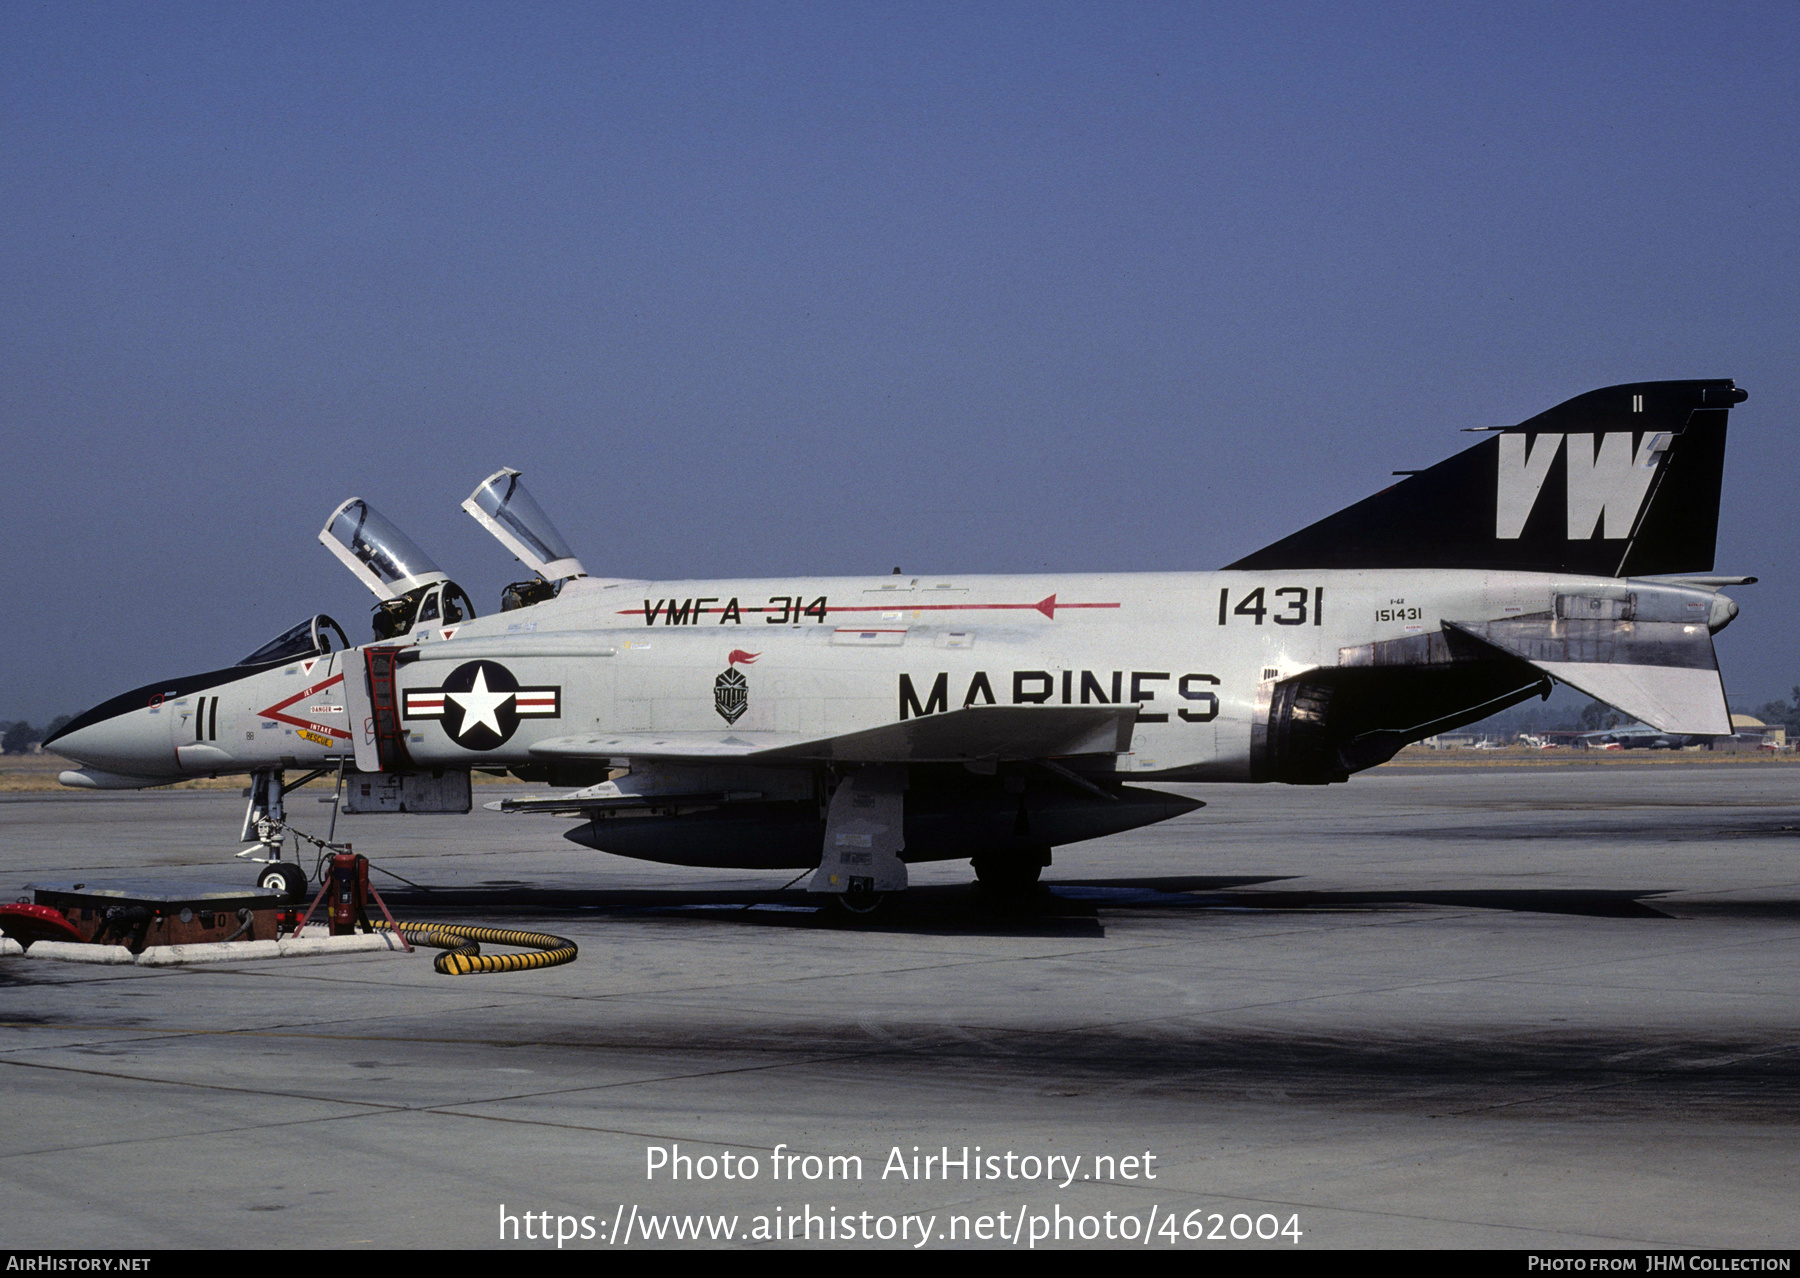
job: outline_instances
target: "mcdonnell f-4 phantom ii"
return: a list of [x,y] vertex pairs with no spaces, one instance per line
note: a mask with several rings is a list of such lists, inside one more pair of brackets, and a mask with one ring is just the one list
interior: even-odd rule
[[1335,783],[1387,760],[1408,743],[1476,721],[1564,683],[1670,735],[1732,732],[1711,637],[1739,611],[1721,589],[1756,579],[1712,576],[1728,410],[1747,396],[1729,380],[1643,382],[1591,391],[1516,425],[1488,429],[1473,447],[1212,573],[876,576],[857,578],[652,582],[591,576],[511,469],[485,479],[463,507],[534,573],[487,615],[397,528],[354,497],[332,512],[319,538],[376,596],[373,642],[352,646],[336,621],[315,615],[232,666],[148,684],[94,706],[45,744],[76,763],[62,783],[98,789],[155,787],[186,778],[248,773],[251,797],[241,838],[265,865],[260,882],[300,894],[305,871],[282,854],[285,792],[336,771],[345,811],[469,812],[471,770],[505,773],[555,792],[497,806],[579,819],[568,840],[617,855],[688,865],[813,871],[807,887],[858,910],[907,885],[908,863],[969,858],[982,885],[1004,892],[1032,884],[1056,847],[1172,818],[1202,805],[1141,782]]

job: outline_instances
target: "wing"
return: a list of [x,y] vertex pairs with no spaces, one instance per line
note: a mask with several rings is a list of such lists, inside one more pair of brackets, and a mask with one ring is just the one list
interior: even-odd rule
[[556,738],[533,744],[530,754],[544,759],[591,760],[614,758],[697,763],[787,764],[821,762],[892,763],[1000,762],[1128,752],[1138,707],[1130,706],[978,706],[896,722],[837,736],[813,739],[802,734],[767,732],[667,732],[604,733]]

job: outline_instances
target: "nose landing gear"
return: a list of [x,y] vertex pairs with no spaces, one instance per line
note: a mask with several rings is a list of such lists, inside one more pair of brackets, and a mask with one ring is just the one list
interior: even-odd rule
[[240,836],[241,843],[255,841],[255,845],[238,853],[238,857],[265,863],[257,878],[257,886],[281,891],[290,900],[300,900],[306,892],[307,880],[304,870],[297,864],[283,859],[285,818],[283,773],[278,769],[265,769],[251,773],[250,796]]
[[[281,769],[268,769],[252,772],[249,801],[239,841],[256,843],[236,855],[265,865],[256,878],[259,887],[281,891],[290,901],[304,900],[308,890],[308,875],[298,860],[284,859],[283,848],[286,833],[284,795],[329,772],[322,768],[307,774],[291,784],[286,784]],[[337,805],[341,800],[345,760],[339,759],[337,769],[337,789],[333,799],[331,827],[324,844],[329,844],[335,836]],[[306,837],[313,842],[319,841],[296,831],[296,838]]]

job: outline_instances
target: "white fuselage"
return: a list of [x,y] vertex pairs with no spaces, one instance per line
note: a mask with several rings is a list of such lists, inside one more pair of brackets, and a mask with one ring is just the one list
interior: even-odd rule
[[[529,761],[532,743],[584,732],[773,732],[823,738],[974,704],[1139,705],[1132,748],[1116,760],[1120,773],[1219,781],[1250,778],[1253,730],[1273,684],[1310,668],[1338,666],[1343,649],[1438,631],[1441,621],[1492,622],[1550,609],[1559,594],[1624,595],[1624,580],[1461,570],[881,577],[656,582],[575,580],[555,600],[442,628],[419,628],[399,641],[421,657],[398,668],[398,691],[427,707],[461,652],[496,651],[522,687],[549,689],[502,744],[484,751],[457,744],[439,716],[407,714],[406,749],[418,767],[506,766]],[[274,766],[315,767],[340,754],[363,729],[343,695],[345,666],[361,677],[361,651],[353,650],[292,663],[145,709],[130,738],[131,757],[111,757],[91,743],[82,761],[136,774],[211,774]],[[714,693],[720,675],[733,669],[743,676],[742,706],[729,721]],[[549,656],[529,652],[550,635],[583,641]],[[168,742],[153,760],[143,753],[147,738]]]

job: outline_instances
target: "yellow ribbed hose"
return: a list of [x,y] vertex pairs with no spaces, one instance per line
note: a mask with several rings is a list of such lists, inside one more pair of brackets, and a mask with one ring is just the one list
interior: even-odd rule
[[[411,943],[444,950],[434,961],[435,971],[446,975],[509,972],[551,967],[575,961],[578,954],[577,944],[567,939],[542,933],[438,923],[424,924],[399,922],[394,926]],[[524,948],[538,952],[497,955],[481,955],[480,942]],[[384,920],[374,925],[386,931],[390,926]]]

